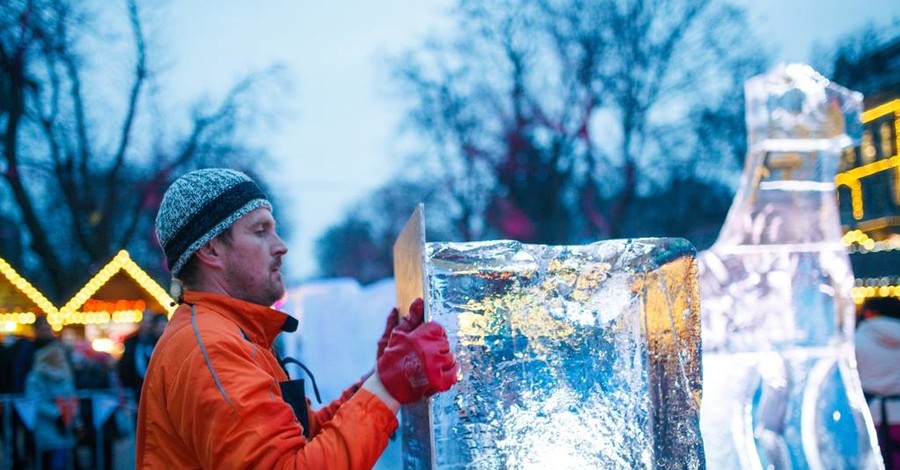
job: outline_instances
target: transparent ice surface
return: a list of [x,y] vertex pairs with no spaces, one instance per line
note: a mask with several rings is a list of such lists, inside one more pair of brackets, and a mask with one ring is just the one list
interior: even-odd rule
[[[431,402],[434,469],[464,469],[703,468],[704,459],[699,427],[699,402],[701,393],[698,294],[693,246],[681,239],[612,240],[585,246],[545,246],[506,241],[467,243],[427,243],[426,265],[431,318],[445,327],[461,368],[459,383],[446,393],[436,395]],[[428,468],[432,465],[406,461],[406,468]],[[426,440],[428,429],[414,433]]]
[[805,65],[787,65],[748,81],[745,88],[749,149],[741,184],[716,243],[699,257],[703,334],[704,394],[701,421],[708,468],[839,469],[882,468],[873,429],[855,367],[853,340],[854,306],[851,296],[852,270],[843,244],[834,185],[840,151],[860,136],[862,96],[832,83]]

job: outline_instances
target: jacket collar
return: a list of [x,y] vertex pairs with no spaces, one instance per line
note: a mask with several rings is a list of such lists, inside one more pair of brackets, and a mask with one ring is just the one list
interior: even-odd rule
[[183,297],[185,304],[196,304],[202,307],[213,311],[232,320],[249,340],[267,347],[271,347],[277,335],[282,331],[291,332],[295,331],[298,325],[298,321],[286,313],[267,307],[248,302],[221,294],[188,290],[184,292]]

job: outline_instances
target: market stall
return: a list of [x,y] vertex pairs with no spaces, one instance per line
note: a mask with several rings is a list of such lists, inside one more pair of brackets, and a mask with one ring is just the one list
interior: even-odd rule
[[121,351],[122,339],[136,330],[138,324],[145,315],[160,314],[170,315],[174,310],[174,301],[163,288],[132,260],[127,252],[122,250],[106,265],[102,268],[64,305],[57,311],[48,314],[48,321],[55,330],[63,332],[63,336],[79,340],[87,340],[95,350],[118,355]]
[[48,315],[57,313],[56,307],[37,289],[27,280],[20,275],[6,260],[0,257],[0,331],[4,335],[21,335],[30,333],[30,325],[33,324],[37,315]]

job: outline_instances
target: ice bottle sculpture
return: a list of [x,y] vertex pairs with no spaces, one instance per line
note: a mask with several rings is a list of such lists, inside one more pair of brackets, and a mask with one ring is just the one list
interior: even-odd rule
[[851,298],[852,272],[842,240],[834,182],[841,150],[860,136],[862,95],[832,83],[806,65],[787,65],[747,81],[745,90],[749,150],[741,184],[716,243],[699,257],[703,336],[704,397],[701,418],[708,468],[738,469],[854,469],[882,467],[873,429],[855,367],[853,338],[854,306]]
[[[424,290],[431,319],[444,325],[461,369],[461,380],[453,389],[432,398],[426,409],[404,410],[404,467],[408,469],[595,469],[696,469],[705,466],[699,426],[700,378],[699,309],[694,248],[682,239],[612,240],[585,246],[527,245],[512,241],[465,243],[427,243],[424,258]],[[402,274],[397,285],[407,282]]]

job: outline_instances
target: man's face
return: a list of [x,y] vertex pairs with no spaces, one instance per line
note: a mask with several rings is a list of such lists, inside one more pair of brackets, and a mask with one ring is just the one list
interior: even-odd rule
[[221,249],[224,266],[224,282],[232,296],[243,300],[265,306],[272,306],[285,292],[281,271],[282,258],[288,251],[286,246],[277,234],[275,221],[270,211],[266,208],[259,208],[252,211],[234,223],[231,228],[231,239],[217,239],[217,250]]

